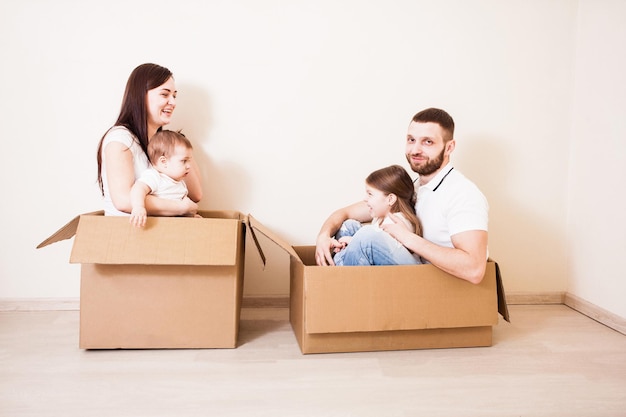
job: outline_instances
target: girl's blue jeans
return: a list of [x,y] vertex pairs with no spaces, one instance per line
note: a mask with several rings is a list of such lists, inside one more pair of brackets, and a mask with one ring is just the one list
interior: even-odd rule
[[335,236],[338,239],[344,236],[352,236],[350,243],[340,252],[334,255],[334,261],[337,266],[360,266],[383,265],[409,265],[422,263],[412,253],[387,233],[370,225],[363,225],[358,221],[350,219],[345,221]]

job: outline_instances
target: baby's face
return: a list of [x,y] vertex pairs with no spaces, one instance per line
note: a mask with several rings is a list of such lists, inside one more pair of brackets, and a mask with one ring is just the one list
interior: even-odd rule
[[176,145],[174,153],[164,161],[160,161],[157,167],[159,171],[177,181],[184,179],[188,174],[191,168],[192,150],[182,145]]

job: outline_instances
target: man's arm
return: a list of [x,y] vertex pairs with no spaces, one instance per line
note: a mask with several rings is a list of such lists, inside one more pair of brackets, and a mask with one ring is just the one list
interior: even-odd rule
[[317,265],[323,266],[328,265],[334,265],[333,258],[331,252],[331,247],[333,247],[333,237],[346,219],[354,219],[363,222],[367,222],[372,220],[369,210],[365,202],[362,201],[340,209],[332,213],[322,226],[316,241],[316,254],[315,256]]
[[484,276],[486,266],[488,235],[487,231],[479,230],[466,231],[453,235],[451,239],[454,248],[441,247],[409,231],[400,224],[395,223],[381,226],[407,248],[427,260],[435,266],[452,275],[475,284],[480,283]]

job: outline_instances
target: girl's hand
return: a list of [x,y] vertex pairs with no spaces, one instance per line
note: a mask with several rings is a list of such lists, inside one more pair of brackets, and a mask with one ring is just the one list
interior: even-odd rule
[[348,244],[351,238],[349,237],[343,237],[338,240],[333,238],[331,240],[331,248],[332,250],[335,254],[339,252],[345,248]]
[[344,236],[339,239],[338,242],[342,244],[344,248],[351,242],[352,238],[352,236]]

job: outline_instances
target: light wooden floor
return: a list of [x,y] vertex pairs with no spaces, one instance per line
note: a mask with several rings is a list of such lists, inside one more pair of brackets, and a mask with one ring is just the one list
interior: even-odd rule
[[287,320],[287,309],[243,309],[239,348],[223,350],[164,350],[86,351],[78,349],[78,311],[0,312],[0,417],[36,416],[316,416],[370,416],[383,417],[406,416],[452,417],[463,416],[626,416],[626,337],[562,305],[546,306],[511,306],[512,324],[502,322],[494,328],[494,346],[489,348],[455,349],[344,354],[302,355]]

